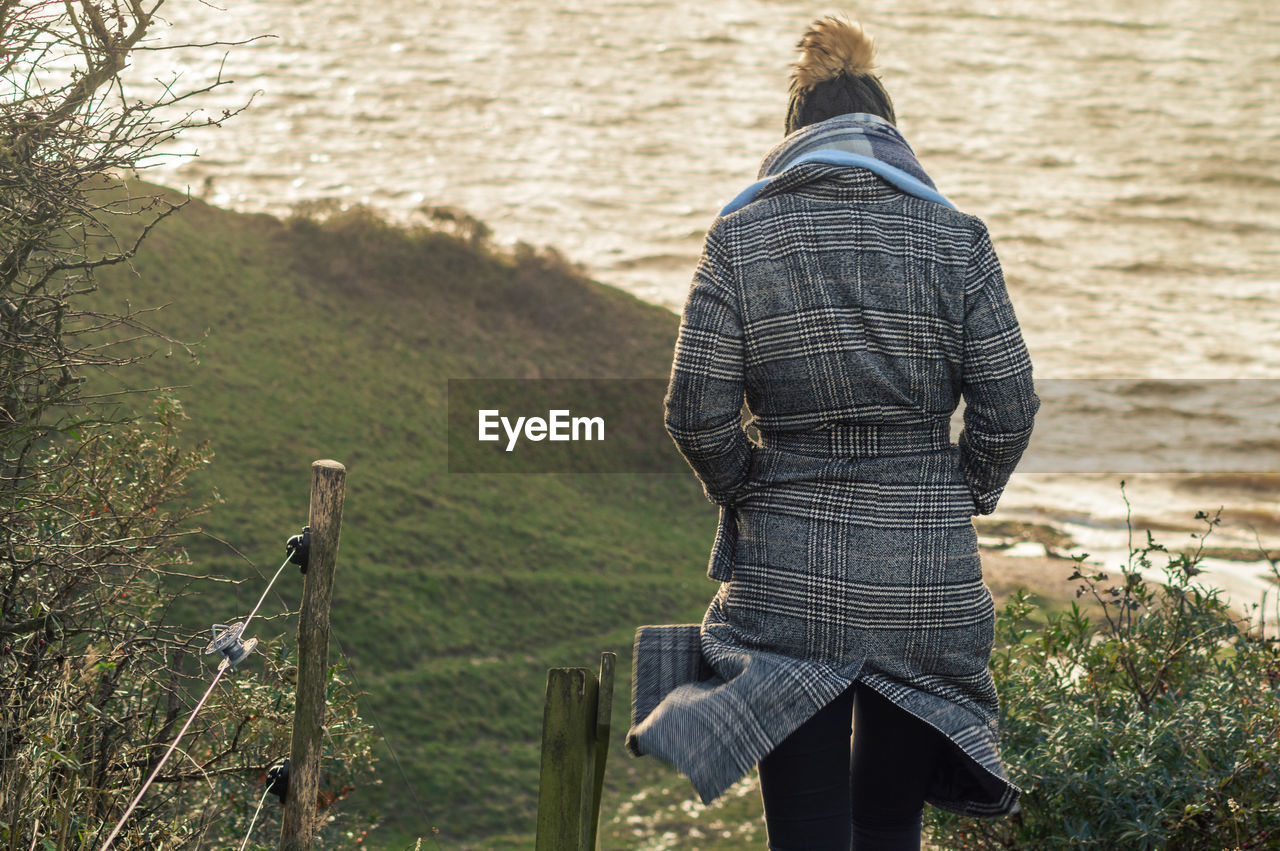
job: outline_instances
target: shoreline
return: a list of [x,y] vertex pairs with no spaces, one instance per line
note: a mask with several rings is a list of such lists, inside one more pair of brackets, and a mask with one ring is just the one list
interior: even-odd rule
[[[1070,556],[1035,553],[1031,548],[1016,544],[1002,547],[979,543],[984,582],[993,596],[998,617],[1007,598],[1017,589],[1024,589],[1046,613],[1068,608],[1078,600],[1087,614],[1093,611],[1097,601],[1075,594],[1079,583],[1068,579],[1078,564]],[[1280,586],[1265,561],[1240,561],[1208,557],[1199,564],[1204,569],[1191,583],[1207,589],[1217,588],[1237,616],[1258,620],[1260,610],[1265,610],[1265,628],[1268,635],[1280,634],[1280,608],[1277,604]],[[1084,563],[1115,577],[1124,561],[1122,552],[1119,559],[1112,554],[1092,554]],[[1159,565],[1139,571],[1148,582],[1163,582],[1167,579]]]

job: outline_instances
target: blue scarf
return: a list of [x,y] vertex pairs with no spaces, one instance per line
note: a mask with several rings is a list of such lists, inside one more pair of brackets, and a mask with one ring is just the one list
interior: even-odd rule
[[939,192],[919,163],[907,142],[891,123],[872,114],[855,113],[837,116],[797,130],[782,141],[763,160],[758,174],[759,180],[746,188],[720,211],[722,216],[740,209],[756,199],[775,178],[791,167],[811,162],[868,169],[907,194],[955,208],[953,204]]

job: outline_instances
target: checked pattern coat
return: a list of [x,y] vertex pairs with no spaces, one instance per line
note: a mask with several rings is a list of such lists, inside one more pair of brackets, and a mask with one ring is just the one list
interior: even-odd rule
[[[987,230],[979,219],[901,192],[866,169],[806,163],[785,170],[754,202],[713,222],[683,313],[666,403],[666,428],[722,513],[708,572],[721,583],[700,625],[642,626],[637,633],[630,751],[667,760],[689,777],[704,802],[714,800],[799,725],[855,681],[874,689],[945,734],[952,746],[926,797],[935,806],[974,816],[1016,813],[1020,791],[1003,771],[997,741],[998,699],[988,665],[994,636],[994,603],[983,578],[972,515],[990,514],[1029,440],[1038,405],[1031,365]],[[950,443],[949,421],[963,397],[965,407],[959,443]],[[760,440],[750,441],[741,422],[744,398]]]

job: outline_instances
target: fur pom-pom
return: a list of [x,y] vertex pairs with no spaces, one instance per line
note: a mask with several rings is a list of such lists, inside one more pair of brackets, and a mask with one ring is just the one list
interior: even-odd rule
[[793,94],[806,91],[826,80],[845,74],[852,76],[868,74],[874,69],[875,48],[874,41],[859,25],[839,16],[826,16],[815,21],[796,45],[801,54],[792,71],[790,89]]

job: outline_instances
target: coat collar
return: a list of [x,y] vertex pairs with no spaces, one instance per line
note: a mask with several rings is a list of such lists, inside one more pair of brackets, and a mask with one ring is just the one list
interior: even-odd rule
[[798,130],[779,143],[764,159],[759,172],[761,179],[750,185],[721,210],[721,215],[727,215],[760,198],[790,191],[794,192],[816,181],[827,181],[835,172],[872,173],[863,177],[838,179],[835,186],[824,191],[836,197],[865,197],[868,191],[886,182],[900,192],[954,208],[953,204],[938,191],[919,163],[907,142],[891,124],[875,116],[860,114],[849,114],[835,117]]

